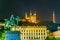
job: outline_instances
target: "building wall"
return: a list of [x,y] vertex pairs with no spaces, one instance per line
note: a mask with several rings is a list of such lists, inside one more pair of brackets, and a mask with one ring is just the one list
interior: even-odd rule
[[57,31],[53,32],[53,36],[56,38],[58,38],[59,37],[60,39],[60,30]]
[[46,26],[21,26],[19,27],[13,27],[10,29],[15,30],[20,30],[21,34],[21,40],[45,40],[47,36],[47,31]]

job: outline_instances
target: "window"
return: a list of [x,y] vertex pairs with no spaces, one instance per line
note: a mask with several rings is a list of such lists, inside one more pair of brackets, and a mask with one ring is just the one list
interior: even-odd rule
[[22,31],[23,33],[23,30]]
[[30,36],[30,33],[29,34]]
[[25,33],[24,34],[25,36]]
[[24,38],[25,40],[25,37]]
[[35,31],[38,32],[38,30]]
[[35,33],[34,34],[35,36]]
[[40,38],[43,39],[43,37]]
[[30,38],[33,39],[33,37]]
[[39,34],[40,36],[40,33]]
[[27,39],[29,38],[27,37],[26,37]]
[[25,30],[24,31],[25,33]]
[[42,30],[41,31],[42,33]]
[[28,33],[25,34],[28,35]]
[[34,32],[35,34],[35,29]]
[[30,29],[29,32],[30,34]]
[[39,31],[40,33],[40,30]]
[[44,38],[45,40],[45,35]]
[[35,34],[38,35],[38,33]]
[[40,37],[39,38],[40,40]]
[[43,35],[43,33],[40,34]]
[[30,40],[30,37],[29,38]]
[[45,36],[45,33],[44,34]]
[[35,37],[34,38],[35,40]]

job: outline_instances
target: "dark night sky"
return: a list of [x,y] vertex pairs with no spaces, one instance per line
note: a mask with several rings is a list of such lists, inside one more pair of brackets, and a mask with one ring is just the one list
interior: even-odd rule
[[53,0],[23,0],[25,1],[21,0],[0,0],[0,19],[5,18],[9,18],[10,15],[13,14],[16,16],[18,15],[20,18],[23,18],[26,11],[29,15],[29,13],[30,9],[33,13],[35,9],[37,12],[37,18],[41,20],[47,20],[51,21],[52,19],[51,20],[52,16],[53,9],[55,11],[56,15],[56,19],[57,23],[60,23],[60,1],[55,0],[57,1]]

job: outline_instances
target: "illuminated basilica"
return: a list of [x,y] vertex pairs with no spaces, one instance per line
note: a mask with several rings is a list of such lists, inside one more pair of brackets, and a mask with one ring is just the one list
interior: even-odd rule
[[30,10],[30,14],[28,18],[27,14],[25,14],[25,19],[29,21],[29,22],[36,23],[36,10],[32,16],[32,12]]
[[26,12],[25,14],[25,18],[24,19],[20,19],[20,21],[27,21],[33,23],[37,23],[36,12],[35,10],[33,15],[31,11],[30,12],[29,17]]

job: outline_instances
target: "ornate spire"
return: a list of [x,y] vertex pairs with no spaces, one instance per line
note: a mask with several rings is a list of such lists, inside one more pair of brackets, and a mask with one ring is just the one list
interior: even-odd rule
[[36,16],[36,11],[34,11],[34,15]]
[[56,22],[55,12],[53,10],[53,20],[52,18],[53,23],[57,23]]
[[32,16],[32,12],[30,10],[30,16]]

